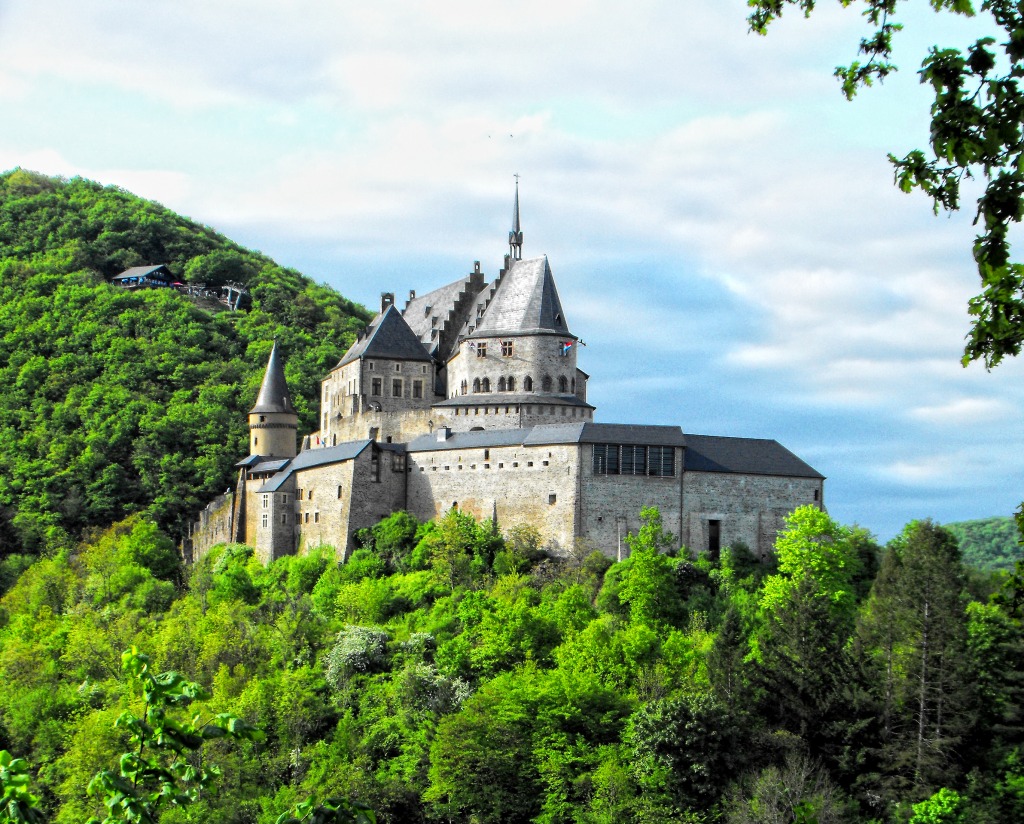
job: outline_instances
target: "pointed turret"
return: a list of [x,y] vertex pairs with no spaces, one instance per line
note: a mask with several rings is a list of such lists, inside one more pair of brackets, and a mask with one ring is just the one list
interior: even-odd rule
[[522,256],[523,231],[521,231],[518,183],[518,175],[516,175],[516,182],[514,208],[512,228],[509,234],[509,255],[511,260],[520,260]]
[[283,360],[278,352],[275,340],[256,402],[249,414],[250,440],[250,454],[286,458],[294,457],[297,453],[296,446],[298,417],[292,404],[285,377]]

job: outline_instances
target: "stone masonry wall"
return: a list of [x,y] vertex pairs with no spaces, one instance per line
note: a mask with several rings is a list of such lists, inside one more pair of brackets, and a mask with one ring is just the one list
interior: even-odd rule
[[436,451],[409,453],[408,511],[421,520],[443,516],[453,505],[481,520],[496,517],[502,532],[516,524],[534,525],[554,550],[566,551],[572,545],[577,520],[578,445],[548,446],[517,446],[463,449],[440,449]]
[[782,527],[784,517],[799,506],[811,504],[821,507],[823,480],[814,478],[795,478],[727,473],[686,472],[683,482],[683,507],[687,517],[682,538],[694,556],[708,549],[708,521],[721,521],[720,543],[723,547],[742,541],[761,558],[767,558],[773,550],[775,536]]
[[628,533],[636,534],[641,524],[640,513],[643,508],[655,506],[661,513],[664,530],[676,536],[677,544],[681,544],[684,520],[682,516],[682,485],[681,480],[682,450],[677,447],[675,463],[677,469],[675,477],[653,477],[645,475],[598,475],[593,472],[593,445],[587,443],[583,448],[582,491],[582,537],[607,556],[616,559],[628,558],[629,550],[624,539]]
[[[542,393],[544,376],[551,378],[550,393],[559,394],[559,377],[565,377],[567,384],[566,394],[576,394],[579,388],[574,385],[577,377],[576,354],[577,346],[573,346],[565,357],[561,354],[563,342],[571,338],[550,334],[539,334],[526,336],[503,336],[468,339],[461,341],[458,356],[448,362],[448,399],[460,395],[463,380],[467,382],[467,392],[472,392],[474,380],[488,378],[491,393],[497,392],[498,382],[501,377],[514,377],[517,392],[526,392],[525,380],[528,375],[533,381],[534,391]],[[503,341],[512,342],[512,356],[503,356],[501,345]],[[478,347],[483,343],[486,347],[486,357],[478,357]]]
[[198,521],[192,525],[190,538],[193,563],[197,562],[208,553],[214,545],[233,541],[232,528],[232,515],[235,497],[233,493],[229,492],[217,497],[200,512]]

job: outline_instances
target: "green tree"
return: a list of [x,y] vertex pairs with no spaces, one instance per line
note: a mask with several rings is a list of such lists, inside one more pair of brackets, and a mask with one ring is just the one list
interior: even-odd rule
[[30,776],[27,763],[22,759],[12,757],[6,750],[0,750],[0,824],[43,824],[45,817],[39,806],[39,799],[29,791]]
[[[897,186],[906,193],[918,188],[932,199],[935,211],[960,209],[960,185],[965,177],[985,179],[984,193],[978,198],[976,222],[981,226],[973,248],[983,292],[969,301],[969,312],[974,318],[962,363],[980,359],[990,368],[1006,357],[1018,355],[1024,342],[1024,265],[1011,261],[1009,229],[1024,217],[1024,138],[1021,114],[1024,109],[1024,92],[1018,80],[1024,73],[1024,8],[1014,0],[929,0],[935,11],[973,17],[976,7],[992,16],[994,35],[981,38],[965,49],[932,47],[922,64],[921,79],[933,89],[930,158],[921,150],[913,150],[901,159],[891,154]],[[899,0],[839,0],[842,6],[859,6],[872,30],[860,42],[859,50],[864,59],[835,69],[845,95],[851,99],[859,88],[883,80],[897,68],[891,61],[894,38],[902,28],[898,18]],[[747,0],[753,10],[748,19],[752,30],[760,34],[789,7],[797,7],[809,16],[817,5],[815,0]]]

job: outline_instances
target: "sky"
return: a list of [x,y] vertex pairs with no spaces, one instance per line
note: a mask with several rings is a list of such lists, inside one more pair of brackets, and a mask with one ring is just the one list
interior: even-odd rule
[[348,0],[89,0],[0,0],[0,166],[94,179],[158,201],[375,309],[381,292],[427,291],[469,273],[475,260],[493,277],[507,248],[515,178],[519,174],[525,257],[548,254],[570,327],[586,344],[578,356],[599,421],[680,425],[688,433],[775,438],[827,476],[825,502],[834,518],[889,539],[913,518],[944,522],[1011,514],[1024,497],[1024,359],[992,369],[959,365],[969,321],[966,301],[980,290],[971,256],[973,208],[951,217],[933,215],[928,198],[895,190],[887,157],[927,145],[929,99],[915,72],[930,44],[965,46],[989,28],[984,18],[965,22],[912,3],[894,56],[901,72],[847,103],[831,72],[853,58],[866,27],[856,9],[823,2],[809,21],[791,12],[764,38],[747,33],[746,0],[457,0],[352,2]]

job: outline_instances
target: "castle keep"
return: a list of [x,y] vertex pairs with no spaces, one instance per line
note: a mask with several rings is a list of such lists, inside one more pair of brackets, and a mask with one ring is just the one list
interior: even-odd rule
[[412,291],[401,311],[390,293],[382,295],[381,310],[322,383],[319,431],[305,436],[299,451],[297,424],[277,347],[272,350],[257,400],[249,415],[250,455],[240,461],[237,488],[208,505],[188,539],[197,559],[216,543],[234,541],[252,545],[264,562],[323,544],[334,546],[342,559],[351,554],[355,532],[402,508],[424,521],[456,508],[480,519],[494,519],[503,530],[515,524],[535,525],[551,548],[565,550],[580,538],[615,558],[628,552],[622,538],[638,528],[641,508],[658,506],[666,528],[694,553],[742,542],[762,557],[770,552],[785,515],[802,504],[823,505],[823,476],[774,440],[684,434],[680,427],[597,423],[587,397],[587,374],[577,366],[579,338],[570,330],[546,256],[523,260],[517,190],[508,252],[500,273],[489,283],[477,262],[468,276],[421,296]]

